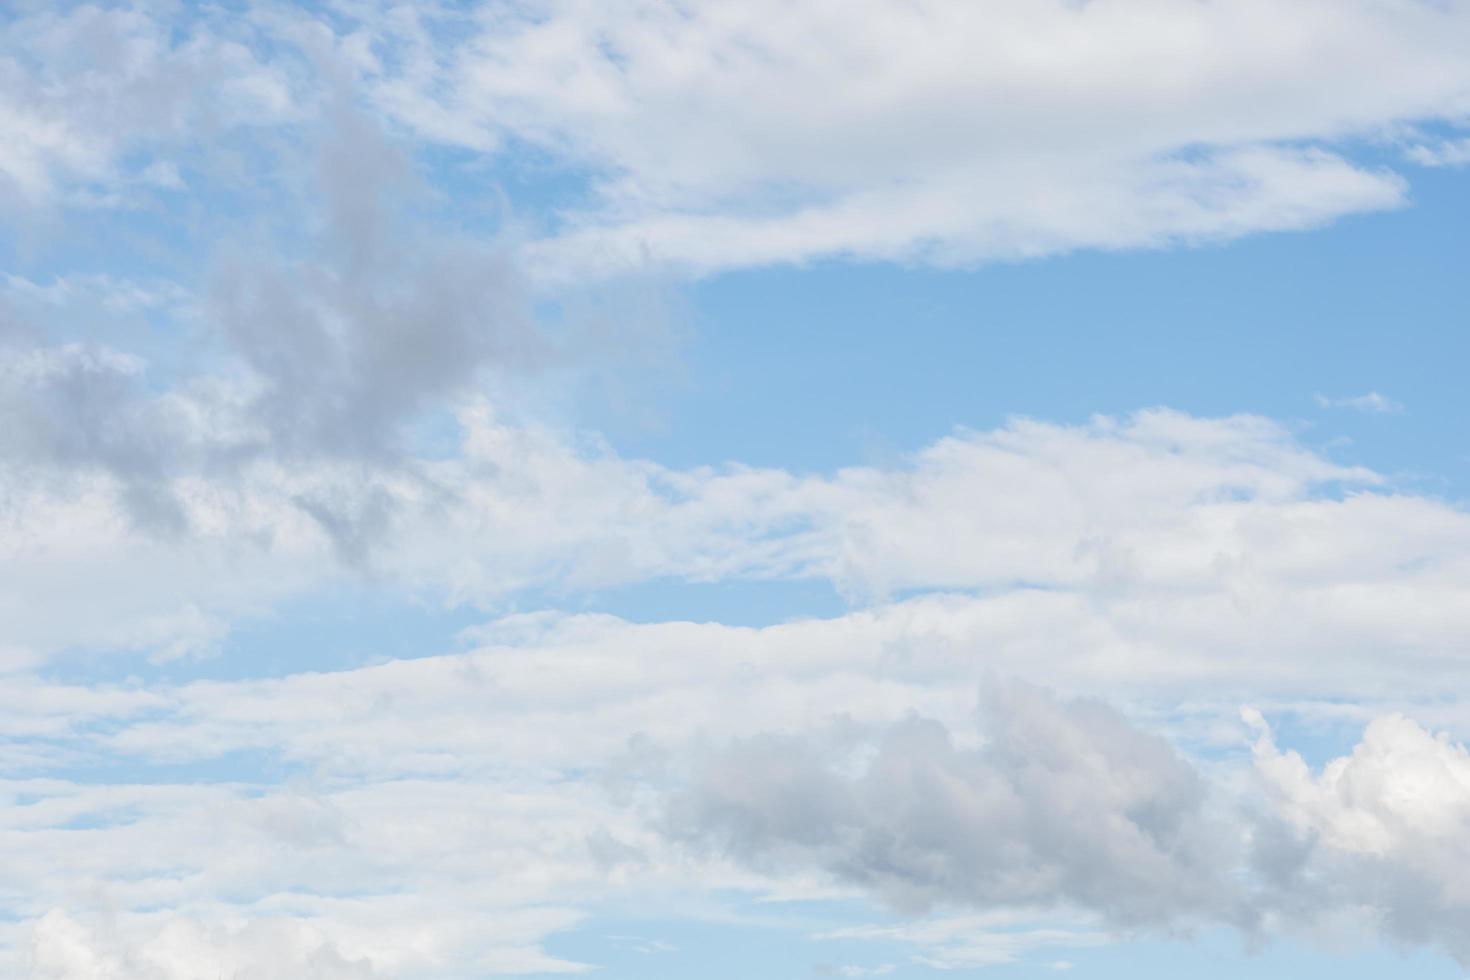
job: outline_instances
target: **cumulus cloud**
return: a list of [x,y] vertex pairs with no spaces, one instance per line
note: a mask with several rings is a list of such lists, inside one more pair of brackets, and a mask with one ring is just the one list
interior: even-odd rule
[[[1463,859],[1470,768],[1464,747],[1393,714],[1371,721],[1355,749],[1314,772],[1262,731],[1251,754],[1201,762],[1096,698],[1066,698],[1017,682],[988,680],[980,704],[943,722],[912,713],[954,697],[951,678],[927,676],[874,700],[854,678],[870,667],[803,661],[799,641],[743,690],[728,679],[750,665],[747,631],[728,643],[729,675],[709,637],[685,636],[638,672],[644,643],[589,643],[584,659],[528,635],[519,668],[514,647],[271,681],[200,682],[175,691],[49,690],[17,698],[67,718],[72,752],[45,766],[60,773],[75,760],[119,759],[163,777],[159,782],[91,784],[50,776],[0,782],[5,907],[28,925],[0,946],[41,972],[111,968],[122,978],[168,978],[203,969],[278,969],[303,975],[425,977],[580,970],[541,949],[546,936],[576,924],[578,906],[722,888],[769,894],[855,888],[910,914],[934,907],[945,915],[823,932],[818,939],[904,942],[921,964],[963,969],[1110,941],[1113,936],[1229,923],[1263,939],[1351,916],[1405,943],[1436,945],[1464,958],[1464,891],[1454,873]],[[252,785],[170,781],[170,765],[235,756],[245,747],[301,775]],[[713,651],[683,677],[671,669],[693,649]],[[719,712],[735,698],[749,711]]]
[[1261,730],[1254,747],[1256,764],[1279,826],[1277,835],[1266,838],[1262,864],[1283,892],[1298,894],[1290,913],[1309,918],[1331,908],[1360,908],[1391,936],[1407,944],[1437,944],[1464,966],[1470,963],[1470,893],[1459,870],[1470,857],[1470,753],[1444,733],[1435,735],[1404,715],[1391,714],[1371,721],[1351,754],[1333,759],[1314,773],[1296,751],[1279,749],[1258,713],[1246,717]]
[[1202,922],[1252,925],[1251,905],[1232,886],[1229,874],[1236,856],[1227,829],[1210,817],[1203,780],[1161,739],[1143,734],[1100,701],[1059,702],[1036,689],[991,681],[981,701],[981,746],[960,749],[942,724],[917,717],[886,730],[863,761],[802,737],[758,737],[740,742],[699,761],[688,788],[668,803],[668,832],[679,840],[713,843],[743,861],[771,869],[814,865],[843,880],[862,885],[908,912],[939,905],[976,907],[1059,906],[1093,911],[1115,927],[1168,929]]

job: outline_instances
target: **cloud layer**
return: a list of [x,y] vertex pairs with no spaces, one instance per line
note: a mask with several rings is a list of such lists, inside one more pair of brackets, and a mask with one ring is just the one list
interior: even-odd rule
[[[890,939],[930,967],[979,967],[1038,951],[1227,925],[1254,939],[1347,929],[1470,958],[1470,896],[1455,873],[1470,857],[1470,714],[1452,692],[1470,676],[1470,521],[1462,505],[1339,458],[1291,424],[1246,414],[1208,419],[1158,407],[1069,425],[1020,417],[983,432],[959,429],[893,462],[814,473],[730,463],[686,469],[628,455],[548,409],[613,352],[645,346],[658,323],[580,324],[576,305],[634,283],[832,257],[955,266],[1068,252],[1206,243],[1408,204],[1410,166],[1462,163],[1470,92],[1470,6],[1424,0],[1214,0],[775,3],[540,0],[527,4],[19,4],[0,18],[0,646],[0,975],[62,980],[442,978],[593,970],[549,943],[602,909],[641,905],[692,915],[713,896],[866,901],[884,921],[814,926],[817,940]],[[422,612],[483,620],[449,641],[384,660],[370,637],[351,668],[312,670],[318,606],[352,588]],[[629,590],[752,586],[831,593],[833,613],[746,625],[601,614]],[[227,658],[236,629],[280,624],[274,659]],[[1400,406],[1373,392],[1320,402],[1383,414]],[[1333,746],[1311,766],[1291,744],[1303,728]],[[834,976],[884,975],[890,965],[830,967]]]
[[593,205],[567,208],[564,226],[538,249],[549,268],[616,269],[653,261],[699,271],[835,256],[961,264],[1093,248],[1121,248],[1226,238],[1254,231],[1308,227],[1348,213],[1402,205],[1405,185],[1391,172],[1354,163],[1338,149],[1346,140],[1382,139],[1406,124],[1463,117],[1469,84],[1459,52],[1470,24],[1464,5],[1419,2],[1273,5],[1247,0],[1201,4],[1115,2],[861,3],[590,4],[570,0],[472,11],[451,28],[465,40],[445,50],[431,17],[365,19],[361,30],[395,54],[365,67],[384,110],[433,139],[485,149],[528,141],[595,179]]
[[[1315,226],[1346,214],[1403,206],[1408,186],[1394,171],[1355,160],[1364,143],[1401,144],[1417,162],[1452,161],[1454,140],[1434,149],[1414,128],[1458,123],[1470,109],[1470,83],[1461,54],[1470,26],[1465,4],[1408,0],[1280,5],[1244,0],[1203,4],[995,0],[973,5],[872,0],[851,4],[584,2],[544,0],[528,5],[343,6],[325,14],[259,4],[238,15],[174,6],[38,8],[8,21],[3,66],[11,95],[0,107],[13,135],[0,167],[12,207],[135,207],[173,193],[240,187],[246,167],[285,187],[299,182],[296,134],[319,125],[346,84],[377,117],[418,139],[517,167],[526,159],[575,192],[549,191],[551,208],[519,216],[537,277],[557,282],[651,266],[697,272],[837,256],[960,265],[1093,248],[1148,247]],[[118,83],[99,85],[92,64]]]

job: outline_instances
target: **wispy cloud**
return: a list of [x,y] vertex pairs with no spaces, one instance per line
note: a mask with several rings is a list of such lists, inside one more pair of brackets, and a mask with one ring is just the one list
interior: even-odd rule
[[1314,395],[1314,399],[1318,405],[1324,408],[1341,408],[1350,409],[1370,414],[1402,414],[1405,410],[1402,404],[1376,391],[1371,391],[1363,395],[1346,397],[1330,397],[1320,394]]
[[1420,143],[1409,146],[1406,151],[1408,158],[1421,165],[1433,167],[1456,167],[1470,164],[1470,137],[1450,140],[1442,140],[1431,143]]

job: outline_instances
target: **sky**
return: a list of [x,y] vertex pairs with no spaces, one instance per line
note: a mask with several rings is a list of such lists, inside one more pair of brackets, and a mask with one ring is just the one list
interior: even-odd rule
[[0,9],[0,890],[0,976],[41,980],[469,980],[584,975],[616,980],[868,978],[1457,978],[1470,964],[1470,567],[1466,261],[1470,256],[1470,4],[1457,0],[516,0],[64,3],[15,0]]

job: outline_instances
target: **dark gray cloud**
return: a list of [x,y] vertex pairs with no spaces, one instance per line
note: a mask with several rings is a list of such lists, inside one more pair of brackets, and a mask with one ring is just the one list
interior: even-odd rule
[[1096,700],[1063,701],[1023,684],[992,682],[984,690],[980,714],[984,743],[978,748],[960,747],[941,723],[917,717],[895,725],[871,743],[769,735],[740,741],[701,760],[688,787],[671,798],[663,820],[668,834],[701,847],[715,847],[753,867],[774,870],[815,867],[872,891],[901,910],[916,912],[932,906],[1069,906],[1095,911],[1116,928],[1173,929],[1208,922],[1253,927],[1256,915],[1231,875],[1239,860],[1238,836],[1212,815],[1204,781],[1163,739],[1138,731],[1117,712]]

